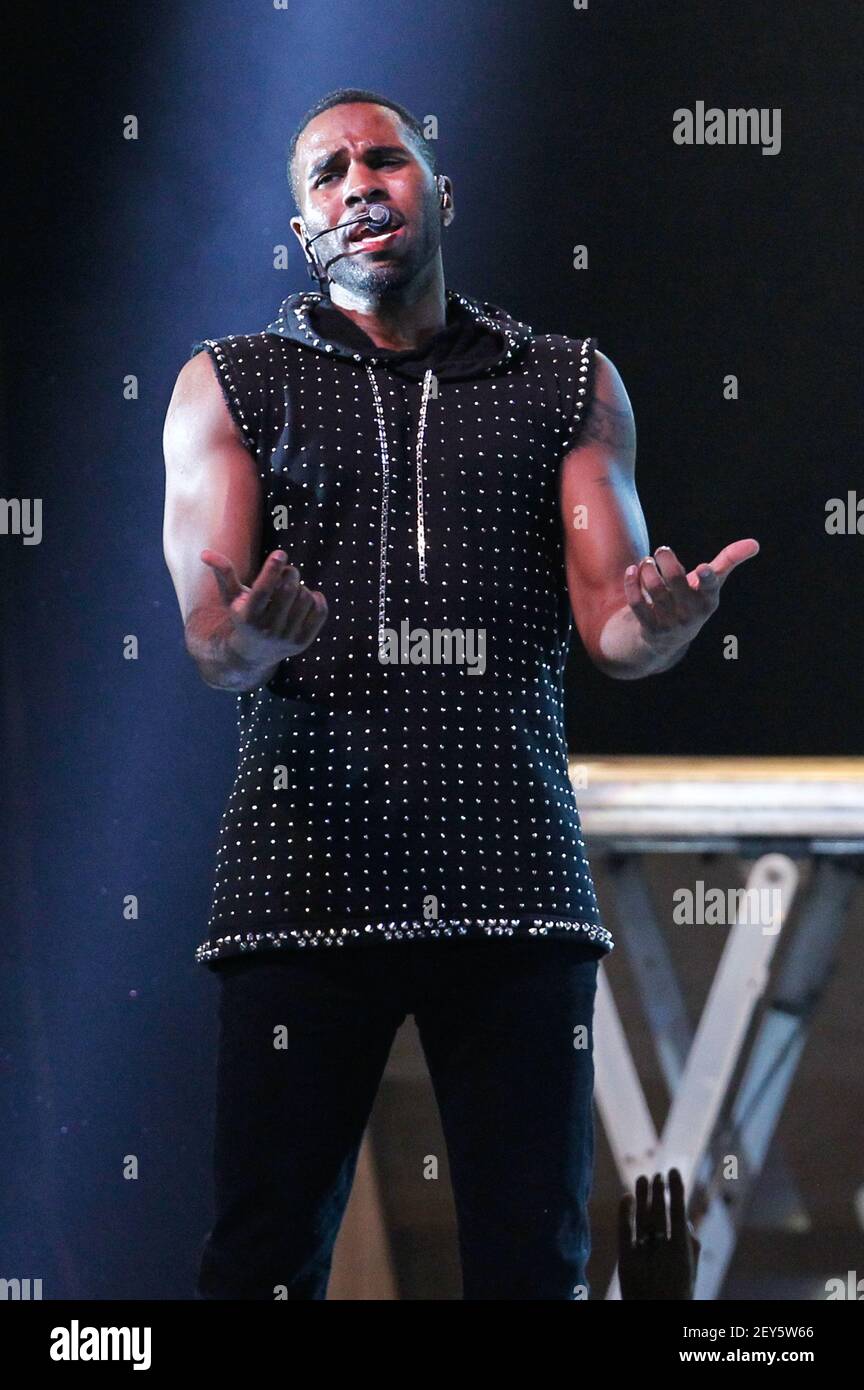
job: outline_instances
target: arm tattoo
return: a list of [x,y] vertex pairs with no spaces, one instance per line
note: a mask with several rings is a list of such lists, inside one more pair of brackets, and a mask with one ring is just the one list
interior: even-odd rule
[[630,411],[624,411],[611,407],[595,396],[584,424],[579,444],[595,441],[626,451],[635,450],[636,440],[635,425]]

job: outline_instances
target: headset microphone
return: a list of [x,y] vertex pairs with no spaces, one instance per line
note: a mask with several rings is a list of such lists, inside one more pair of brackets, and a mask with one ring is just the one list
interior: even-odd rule
[[313,237],[305,239],[305,245],[307,249],[320,237],[348,226],[366,223],[383,228],[389,225],[393,218],[392,211],[384,204],[370,204],[363,214],[322,230]]
[[360,216],[349,219],[332,227],[326,228],[311,238],[304,238],[304,247],[307,257],[307,268],[311,277],[318,280],[320,287],[327,278],[326,266],[323,273],[318,270],[309,249],[319,237],[348,226],[365,224],[384,229],[394,220],[391,209],[383,204],[370,204]]
[[392,212],[388,206],[380,204],[371,204],[367,210],[367,218],[368,222],[377,227],[385,228],[390,224],[393,219]]

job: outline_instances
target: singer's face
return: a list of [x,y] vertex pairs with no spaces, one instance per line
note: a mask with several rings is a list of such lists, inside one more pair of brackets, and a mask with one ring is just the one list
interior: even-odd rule
[[354,228],[343,228],[319,239],[313,249],[332,282],[365,296],[379,296],[401,290],[423,272],[440,249],[441,227],[437,189],[430,168],[415,150],[397,112],[371,103],[355,103],[333,107],[311,121],[299,139],[294,159],[305,223],[310,236],[361,214],[365,205],[373,202],[387,204],[399,225],[395,231],[369,242],[348,239]]

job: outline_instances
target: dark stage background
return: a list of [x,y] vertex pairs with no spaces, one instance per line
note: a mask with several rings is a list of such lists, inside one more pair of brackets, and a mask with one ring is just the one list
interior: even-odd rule
[[[639,438],[637,482],[653,545],[671,543],[689,569],[737,537],[756,536],[763,549],[725,584],[720,608],[678,669],[640,682],[610,682],[589,665],[575,635],[568,680],[569,739],[574,753],[861,754],[862,536],[825,534],[825,502],[864,485],[860,448],[860,240],[855,244],[854,86],[862,37],[859,6],[834,0],[593,0],[583,14],[563,0],[471,0],[433,5],[402,0],[295,0],[284,10],[245,0],[111,6],[68,2],[19,21],[7,91],[5,185],[12,194],[4,330],[3,496],[43,498],[42,544],[0,536],[3,616],[4,877],[2,1269],[44,1279],[46,1297],[188,1298],[208,1214],[215,985],[191,957],[204,928],[218,822],[235,764],[234,698],[204,686],[185,653],[175,596],[162,555],[162,426],[173,383],[195,339],[262,329],[286,294],[308,283],[292,232],[283,154],[294,122],[317,97],[341,85],[371,87],[439,120],[439,168],[454,179],[458,218],[444,237],[447,284],[499,304],[540,331],[595,336],[621,372],[635,408]],[[782,109],[782,150],[674,145],[671,112],[694,104]],[[610,1219],[615,1180],[598,1172],[596,1221]],[[290,270],[272,269],[276,244],[290,245]],[[571,268],[575,243],[588,244],[589,270]],[[123,896],[139,895],[140,919],[124,921]],[[139,1181],[121,1179],[126,1154],[138,1155]],[[723,377],[738,375],[740,399],[723,400]],[[138,636],[139,660],[122,659],[125,635]],[[738,635],[739,660],[723,659],[725,635]],[[861,947],[848,942],[849,969],[860,978]],[[127,114],[141,122],[136,142],[121,137]],[[126,375],[138,376],[139,399],[123,399]],[[835,1060],[853,1040],[831,1036]]]

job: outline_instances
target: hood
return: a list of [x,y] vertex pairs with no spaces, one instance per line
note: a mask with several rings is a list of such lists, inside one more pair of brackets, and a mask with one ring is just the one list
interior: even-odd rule
[[337,307],[326,294],[311,291],[294,293],[283,301],[276,319],[262,331],[291,339],[326,355],[359,362],[385,365],[398,375],[420,382],[430,368],[439,380],[465,380],[504,371],[526,354],[533,338],[533,330],[495,305],[446,290],[446,326],[418,349],[394,350],[378,347],[371,338]]

